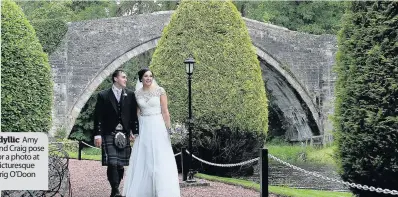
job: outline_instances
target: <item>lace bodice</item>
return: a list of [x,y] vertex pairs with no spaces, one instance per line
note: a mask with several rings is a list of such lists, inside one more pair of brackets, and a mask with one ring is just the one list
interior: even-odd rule
[[167,93],[165,91],[162,87],[157,87],[152,90],[148,91],[144,91],[142,88],[136,91],[135,94],[138,105],[140,109],[140,115],[143,116],[147,116],[152,115],[161,114],[161,111],[160,96]]

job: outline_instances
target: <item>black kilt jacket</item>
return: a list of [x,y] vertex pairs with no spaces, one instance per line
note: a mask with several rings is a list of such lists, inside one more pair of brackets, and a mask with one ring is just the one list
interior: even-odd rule
[[112,165],[128,166],[131,152],[131,147],[129,142],[128,145],[125,149],[119,150],[113,143],[114,132],[117,125],[121,122],[128,142],[130,137],[130,132],[134,134],[139,134],[139,125],[137,113],[137,104],[134,92],[126,89],[124,89],[119,102],[117,100],[111,88],[98,92],[96,107],[95,105],[94,120],[94,135],[102,135],[102,162],[103,166]]

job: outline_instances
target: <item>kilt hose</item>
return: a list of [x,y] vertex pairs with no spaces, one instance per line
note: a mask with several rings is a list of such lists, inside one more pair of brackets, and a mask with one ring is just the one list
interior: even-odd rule
[[102,138],[102,166],[116,165],[119,166],[128,166],[129,164],[130,157],[131,153],[131,148],[129,138],[127,138],[128,142],[126,147],[122,149],[120,149],[114,145],[114,135],[104,135]]

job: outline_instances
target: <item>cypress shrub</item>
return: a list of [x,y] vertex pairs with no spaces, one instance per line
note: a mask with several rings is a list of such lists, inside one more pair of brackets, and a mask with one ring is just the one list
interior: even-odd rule
[[168,94],[170,112],[174,121],[179,122],[185,122],[187,115],[188,98],[187,76],[183,62],[191,53],[194,57],[196,62],[193,75],[192,88],[193,112],[197,125],[220,129],[223,126],[257,132],[268,133],[268,104],[260,67],[255,50],[251,42],[246,26],[237,9],[230,1],[182,1],[175,13],[173,13],[170,23],[166,26],[152,59],[150,67],[154,73],[159,84],[164,87]]
[[[350,182],[389,189],[397,189],[398,183],[398,102],[398,44],[398,36],[397,32],[398,26],[398,3],[389,1],[372,2],[349,2],[349,6],[343,21],[343,26],[338,36],[339,51],[336,58],[337,62],[336,69],[338,76],[336,87],[336,103],[335,124],[338,148],[337,153],[339,160],[342,179]],[[362,197],[391,196],[365,190],[351,189],[356,194]]]
[[[257,157],[262,146],[268,130],[268,102],[259,62],[245,24],[238,11],[231,1],[182,1],[178,8],[173,14],[169,23],[165,28],[151,61],[150,69],[154,72],[155,77],[160,86],[164,87],[168,95],[168,100],[172,122],[180,124],[185,122],[188,115],[188,95],[187,76],[183,61],[192,54],[196,62],[192,79],[192,101],[194,121],[193,148],[194,154],[209,161],[220,163],[235,163]],[[253,173],[252,165],[234,168],[220,168],[201,163],[195,167],[210,174],[227,176]],[[179,146],[189,144],[186,139],[172,148],[179,150]]]
[[20,8],[13,1],[5,0],[1,4],[1,89],[1,101],[2,117],[1,119],[2,131],[7,132],[49,132],[51,125],[52,110],[53,100],[53,83],[51,71],[47,55],[45,54],[33,28],[28,21]]

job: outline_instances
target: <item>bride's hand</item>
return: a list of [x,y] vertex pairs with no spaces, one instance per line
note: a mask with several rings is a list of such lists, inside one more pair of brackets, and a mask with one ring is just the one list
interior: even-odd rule
[[131,131],[130,134],[130,140],[132,143],[135,139],[135,137],[133,133]]

